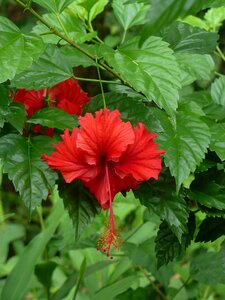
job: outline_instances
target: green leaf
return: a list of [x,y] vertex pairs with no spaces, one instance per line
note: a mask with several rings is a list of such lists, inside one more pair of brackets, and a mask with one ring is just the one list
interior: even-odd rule
[[75,240],[77,241],[82,231],[88,224],[92,222],[96,214],[100,212],[100,207],[96,199],[89,192],[83,185],[80,181],[77,180],[70,184],[62,186],[59,190],[64,201],[65,206],[68,210],[69,214],[73,221],[75,232]]
[[128,290],[133,283],[137,283],[139,280],[137,276],[131,275],[133,276],[128,276],[121,279],[109,285],[104,287],[101,289],[94,295],[93,300],[104,300],[106,299],[111,300],[115,298],[118,295]]
[[207,30],[212,31],[216,31],[221,27],[223,22],[225,19],[225,7],[223,6],[224,7],[214,8],[213,8],[207,11],[204,17],[204,19],[205,19],[209,29]]
[[95,17],[101,13],[104,9],[106,5],[107,5],[109,1],[107,0],[86,0],[85,3],[87,3],[88,7],[88,21],[91,22],[95,19]]
[[29,288],[32,278],[31,274],[33,273],[35,266],[39,258],[42,254],[46,248],[47,243],[52,237],[56,229],[59,224],[60,220],[63,215],[63,208],[62,201],[58,200],[56,204],[47,220],[45,225],[45,229],[40,233],[26,246],[24,250],[20,255],[17,263],[4,284],[1,296],[1,300],[19,300],[24,299],[24,295]]
[[41,0],[32,0],[49,11],[57,13],[63,12],[62,11],[73,2],[75,1],[73,0],[47,0],[49,1]]
[[165,163],[169,168],[171,173],[175,178],[177,188],[177,192],[178,191],[182,183],[188,178],[191,173],[195,171],[196,167],[200,164],[204,157],[210,142],[210,132],[208,126],[198,116],[180,112],[177,113],[175,118],[167,119],[163,112],[155,111],[155,117],[158,117],[164,130],[158,137],[158,141],[160,146],[159,148],[165,150],[164,159]]
[[164,108],[169,114],[177,108],[178,92],[180,85],[180,71],[174,57],[172,52],[168,46],[168,44],[157,37],[150,37],[140,48],[138,47],[139,39],[135,38],[131,40],[122,47],[114,50],[106,46],[102,46],[101,53],[108,63],[110,65],[121,75],[123,79],[131,85],[136,91],[141,92],[150,100],[153,100],[160,108]]
[[66,113],[64,110],[58,108],[54,108],[48,107],[49,108],[44,108],[35,113],[27,122],[27,123],[40,124],[47,127],[52,128],[56,128],[62,130],[67,129],[65,128],[72,129],[77,126],[77,116]]
[[71,63],[67,57],[61,53],[61,49],[51,45],[49,45],[44,52],[37,61],[32,64],[32,66],[27,69],[16,76],[12,82],[13,85],[18,88],[33,89],[38,90],[43,88],[50,87],[73,76],[72,67]]
[[9,105],[8,113],[6,116],[6,120],[15,128],[22,134],[22,131],[24,127],[24,123],[26,120],[26,111],[24,105],[20,103],[11,103],[10,107]]
[[[105,97],[108,109],[109,108],[112,110],[117,109],[120,111],[122,119],[130,122],[135,126],[139,122],[143,122],[149,129],[149,131],[156,132],[161,131],[162,129],[160,122],[157,117],[155,117],[153,112],[156,108],[149,107],[143,103],[143,98],[139,93],[134,92],[130,89],[127,90],[128,95],[123,93],[113,92],[105,93]],[[85,108],[87,112],[91,112],[93,113],[98,110],[102,108],[102,94],[96,96],[89,102],[87,104]],[[120,86],[118,90],[123,91]]]
[[208,32],[181,22],[175,22],[170,26],[161,31],[161,35],[164,40],[169,43],[172,49],[177,53],[187,53],[204,54],[208,54],[213,52],[217,46],[218,34],[214,32]]
[[24,237],[25,235],[25,229],[22,225],[10,223],[7,223],[3,225],[5,226],[1,226],[0,235],[0,241],[1,239],[0,248],[0,265],[5,263],[7,259],[10,243],[18,239],[20,239]]
[[200,10],[206,0],[178,0],[180,1],[174,0],[158,0],[152,2],[150,10],[149,17],[150,22],[145,26],[141,39],[142,44],[149,36],[158,31],[164,27],[169,25],[179,17],[183,17],[190,14],[195,13]]
[[213,123],[210,125],[211,137],[210,150],[215,151],[218,156],[219,156],[221,160],[225,160],[225,123]]
[[212,169],[211,173],[207,172],[201,173],[199,175],[191,185],[190,191],[189,194],[189,198],[192,199],[209,208],[215,208],[220,210],[224,210],[225,208],[225,173],[222,171],[217,171],[216,173],[214,169]]
[[146,22],[146,18],[147,10],[148,12],[150,6],[143,3],[137,3],[137,2],[130,4],[125,0],[113,0],[112,5],[114,12],[115,15],[121,25],[126,32],[129,28],[130,28],[136,25],[140,25],[145,23]]
[[[54,28],[72,40],[77,43],[83,43],[92,39],[98,34],[95,32],[87,33],[84,22],[78,18],[72,15],[67,12],[63,12],[63,13],[59,15],[51,13],[43,15],[44,20]],[[51,32],[47,26],[40,22],[33,28],[33,32],[38,35],[41,35],[44,42],[46,43],[50,43],[64,45],[68,45],[68,43],[56,35]]]
[[[190,272],[193,279],[203,283],[211,285],[220,283],[225,284],[225,244],[223,243],[219,252],[207,252],[204,250],[198,253],[198,255],[193,258],[192,259],[190,267]],[[207,267],[207,272],[206,269],[206,265]]]
[[225,5],[225,0],[206,0],[203,6],[203,8],[216,7],[220,7]]
[[4,86],[0,86],[0,100],[1,98],[0,105],[0,112],[2,120],[2,128],[4,124],[4,122],[8,122],[22,134],[22,130],[24,126],[24,122],[26,121],[26,111],[24,105],[20,103],[12,102],[12,98],[11,100],[9,96],[9,91],[8,89],[3,87]]
[[176,236],[180,242],[182,237],[183,233],[187,232],[187,226],[188,212],[186,203],[182,195],[176,195],[173,188],[174,184],[170,182],[164,181],[162,179],[158,182],[150,183],[151,182],[143,183],[135,192],[134,190],[134,195],[140,199],[141,204],[145,205],[149,209],[150,213],[152,211],[157,214],[160,218],[168,223],[169,227]]
[[52,261],[48,261],[46,262],[37,264],[35,267],[35,268],[34,272],[38,279],[41,284],[48,290],[50,289],[52,281],[52,275],[54,271],[57,266],[57,263]]
[[48,136],[38,136],[30,139],[14,134],[9,134],[0,138],[0,157],[2,160],[4,173],[8,173],[9,179],[12,180],[16,190],[19,191],[21,197],[27,207],[31,210],[41,203],[42,200],[47,198],[49,190],[53,188],[57,177],[55,172],[50,169],[44,161],[40,158],[43,153],[49,153],[49,149],[52,149],[51,145],[52,141]]
[[215,80],[211,86],[211,96],[214,103],[219,104],[223,106],[225,106],[225,76],[222,76]]
[[1,67],[0,79],[0,83],[10,79],[14,78],[15,74],[25,69],[31,65],[33,61],[38,58],[43,49],[43,44],[41,38],[37,36],[31,35],[24,35],[19,29],[19,28],[6,18],[0,16],[0,33],[1,37],[0,48],[0,59],[3,63]]
[[182,53],[178,53],[175,55],[178,63],[179,64],[182,71],[181,75],[182,79],[182,85],[188,85],[196,80],[209,80],[215,67],[214,61],[210,55],[192,54]]
[[203,242],[214,241],[221,236],[225,234],[225,219],[220,217],[215,217],[217,218],[211,217],[206,217],[208,218],[204,219],[199,228],[199,231],[195,239],[195,242]]
[[175,258],[180,256],[188,246],[189,245],[191,240],[191,236],[188,234],[184,234],[182,237],[181,243],[179,242],[177,238],[168,226],[166,222],[165,221],[161,223],[155,242],[156,244],[155,248],[157,260],[157,267],[159,268],[162,266],[167,264]]
[[[96,62],[78,50],[70,46],[66,46],[62,48],[61,47],[61,52],[62,56],[65,56],[70,62],[73,67],[80,66],[87,67],[92,66],[96,66]],[[83,48],[90,53],[94,55],[96,55],[99,46],[97,45],[82,45],[82,49]]]

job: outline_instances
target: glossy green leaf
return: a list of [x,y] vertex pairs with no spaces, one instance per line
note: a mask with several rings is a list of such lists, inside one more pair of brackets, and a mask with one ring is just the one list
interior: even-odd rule
[[214,103],[219,104],[223,106],[225,106],[225,76],[222,76],[215,80],[211,86],[211,93],[212,99]]
[[204,242],[213,241],[225,234],[225,219],[221,217],[206,217],[208,218],[204,219],[199,228],[198,234],[197,235],[195,239],[195,242]]
[[72,183],[68,185],[61,186],[59,190],[64,201],[65,206],[68,210],[69,214],[73,221],[75,232],[75,240],[77,241],[82,231],[87,225],[93,221],[95,215],[100,212],[100,207],[97,201],[94,197],[83,185],[80,181],[77,180]]
[[152,99],[160,108],[164,108],[169,114],[177,108],[178,92],[180,85],[180,71],[172,52],[166,43],[157,37],[150,37],[140,48],[138,47],[139,39],[137,38],[131,40],[122,47],[115,50],[105,46],[102,46],[101,53],[108,63],[110,65],[121,75],[123,79],[131,85],[136,91],[141,92],[151,101]]
[[215,208],[220,210],[224,210],[225,208],[225,173],[222,171],[217,171],[216,173],[214,169],[212,169],[211,173],[209,172],[200,173],[196,178],[194,182],[191,185],[189,194],[189,198],[194,200],[201,204],[209,208]]
[[[220,283],[225,284],[225,244],[223,243],[219,252],[205,252],[207,251],[203,250],[200,252],[194,257],[193,258],[191,262],[190,271],[192,278],[200,282],[211,285]],[[206,269],[206,265],[207,267],[207,272]]]
[[48,45],[44,52],[37,61],[32,64],[32,66],[27,69],[16,76],[12,82],[13,85],[18,88],[34,89],[38,90],[43,88],[50,87],[73,76],[72,67],[71,63],[67,57],[61,53],[61,49],[56,47]]
[[[59,15],[53,13],[45,14],[43,16],[44,20],[54,28],[64,35],[68,37],[73,41],[77,43],[83,43],[92,39],[98,34],[95,32],[88,33],[86,29],[85,24],[82,20],[72,15],[65,11]],[[44,42],[49,43],[65,45],[69,44],[56,35],[51,32],[47,26],[40,22],[38,24],[33,28],[33,32],[38,35],[41,35]]]
[[159,230],[155,241],[156,245],[155,248],[156,252],[157,262],[158,269],[162,266],[167,264],[175,258],[180,256],[190,243],[190,236],[187,234],[183,235],[182,238],[181,243],[179,242],[177,238],[168,226],[166,222],[165,221],[160,225]]
[[182,195],[176,195],[174,191],[175,190],[173,182],[165,182],[161,179],[159,182],[149,183],[151,182],[143,183],[135,192],[134,190],[134,195],[140,199],[141,204],[145,205],[150,211],[156,213],[159,217],[167,222],[169,227],[176,236],[180,242],[182,237],[183,233],[187,232],[187,224],[188,214],[187,205]]
[[225,123],[211,123],[210,125],[211,137],[210,150],[215,151],[220,158],[221,160],[225,160]]
[[216,7],[220,7],[225,5],[225,0],[206,0],[203,6],[203,8]]
[[52,237],[58,225],[63,214],[63,206],[62,202],[59,198],[51,214],[48,218],[45,225],[45,229],[34,238],[26,247],[19,257],[19,260],[7,279],[2,291],[1,300],[20,300],[24,299],[24,295],[29,288],[32,278],[31,274],[33,273],[35,266],[39,258],[42,254],[46,248],[47,243]]
[[178,191],[183,181],[187,179],[191,173],[195,171],[196,167],[200,164],[204,157],[210,142],[210,132],[208,127],[205,122],[202,121],[200,117],[182,112],[178,112],[175,119],[167,119],[162,112],[155,111],[156,116],[158,117],[164,130],[158,137],[158,141],[161,149],[165,149],[164,160],[165,164],[169,167],[171,173],[175,178]]
[[126,32],[129,28],[130,28],[136,25],[140,25],[145,23],[146,21],[146,15],[148,11],[150,6],[143,3],[137,3],[137,2],[129,4],[126,0],[113,0],[112,5],[114,12],[115,15],[121,25]]
[[0,16],[0,33],[1,37],[0,46],[0,61],[2,62],[1,67],[0,79],[0,83],[10,79],[14,78],[15,74],[25,69],[31,65],[33,61],[37,59],[40,54],[43,50],[43,44],[41,38],[37,36],[31,35],[24,35],[19,29],[16,25],[6,18]]
[[16,102],[12,102],[12,100],[9,96],[9,90],[1,85],[0,90],[0,113],[2,121],[2,128],[4,124],[3,123],[8,122],[22,134],[22,130],[24,126],[24,122],[26,121],[26,111],[24,105],[20,103]]
[[14,102],[15,103],[11,103],[11,104],[8,108],[8,112],[6,116],[5,115],[6,121],[7,121],[22,134],[22,132],[24,127],[24,123],[26,120],[26,112],[25,108],[23,104]]
[[47,198],[50,189],[52,189],[55,183],[57,177],[55,172],[50,169],[44,161],[40,158],[43,153],[48,153],[53,149],[51,146],[52,140],[46,136],[38,136],[31,139],[14,134],[8,134],[0,138],[0,157],[2,160],[4,173],[8,173],[9,180],[12,180],[16,190],[19,191],[21,197],[27,207],[31,210],[41,203],[42,200]]
[[[96,66],[96,62],[78,50],[70,46],[66,46],[61,49],[61,54],[66,57],[70,62],[73,67],[80,66],[87,67],[92,66]],[[97,45],[82,45],[83,48],[87,51],[94,55],[96,55],[99,46]]]
[[188,53],[205,54],[212,53],[215,49],[217,45],[218,34],[214,32],[208,32],[181,22],[175,22],[170,26],[161,31],[161,35],[164,40],[169,43],[172,49],[177,53]]
[[77,126],[77,116],[66,113],[64,110],[57,108],[52,108],[48,107],[50,108],[44,108],[35,113],[27,122],[27,123],[40,124],[47,127],[51,128],[55,128],[63,130],[67,128],[72,129]]
[[177,61],[182,71],[181,73],[182,81],[182,85],[188,85],[196,80],[209,80],[214,70],[215,66],[214,62],[211,56],[209,55],[193,54],[181,53],[177,53],[176,56]]
[[65,8],[71,4],[74,0],[47,0],[49,1],[41,0],[32,0],[49,11],[53,12],[58,13],[62,12]]
[[180,1],[174,0],[156,0],[158,1],[153,1],[151,7],[149,15],[149,23],[145,27],[141,38],[141,42],[144,42],[149,36],[175,21],[179,17],[183,17],[190,14],[194,13],[201,9],[205,1],[203,0],[178,0]]

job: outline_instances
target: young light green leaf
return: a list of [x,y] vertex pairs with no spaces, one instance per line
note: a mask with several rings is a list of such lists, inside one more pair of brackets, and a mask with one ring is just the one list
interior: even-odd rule
[[205,21],[206,19],[206,24],[208,25],[209,31],[216,31],[221,27],[223,22],[225,19],[225,6],[222,7],[209,9],[206,13],[204,17]]
[[[40,234],[36,235],[34,239],[26,246],[24,251],[20,255],[17,263],[10,274],[5,283],[2,292],[1,296],[1,300],[13,300],[24,299],[24,295],[27,291],[29,289],[32,277],[31,275],[34,271],[35,265],[42,254],[46,248],[47,243],[52,237],[56,229],[59,224],[60,220],[63,215],[63,206],[62,202],[59,198],[46,222],[44,230]],[[23,276],[20,276],[22,272]]]
[[210,142],[210,131],[208,127],[205,122],[203,122],[199,116],[191,115],[182,112],[178,112],[175,119],[166,119],[161,111],[155,111],[156,117],[157,115],[165,132],[159,134],[157,141],[158,140],[160,148],[165,150],[164,159],[165,163],[169,168],[171,173],[175,178],[177,188],[177,192],[178,191],[183,181],[187,179],[191,172],[194,172],[197,166],[200,164],[204,157]]
[[44,52],[37,61],[33,63],[30,67],[16,76],[12,82],[13,85],[18,88],[34,89],[38,90],[43,88],[50,87],[73,76],[72,66],[70,61],[65,55],[61,53],[61,49],[56,47],[52,45],[46,47]]
[[207,54],[212,53],[215,49],[217,45],[218,34],[214,32],[208,32],[181,22],[174,22],[170,26],[166,28],[161,31],[161,35],[164,40],[169,43],[172,49],[177,53],[186,53]]
[[41,0],[32,0],[35,2],[46,9],[51,12],[60,13],[68,6],[73,2],[75,1],[73,0],[47,0],[49,1]]
[[158,31],[164,27],[169,25],[179,17],[183,17],[196,12],[200,10],[205,1],[203,0],[178,0],[180,1],[174,0],[158,0],[152,2],[150,10],[149,17],[150,22],[146,25],[143,31],[141,38],[141,43],[143,43],[149,36]]
[[15,74],[25,69],[31,65],[33,61],[38,58],[43,49],[43,43],[40,37],[32,35],[24,35],[19,29],[19,28],[6,18],[0,16],[0,33],[1,37],[0,48],[0,56],[1,66],[0,79],[0,83],[10,79],[14,78]]
[[77,117],[73,115],[71,115],[67,113],[63,110],[58,108],[52,108],[48,107],[50,108],[44,108],[40,110],[33,115],[31,117],[27,122],[27,123],[40,124],[47,127],[61,129],[59,130],[63,130],[67,128],[72,129],[77,126]]
[[219,104],[223,106],[225,106],[225,76],[222,76],[220,77],[214,81],[214,82],[211,86],[211,93],[212,99],[214,103]]
[[19,193],[26,206],[31,210],[41,203],[42,200],[47,198],[49,190],[52,189],[57,178],[56,173],[50,169],[44,161],[40,158],[43,153],[49,153],[49,150],[54,148],[51,147],[52,140],[46,136],[38,136],[30,139],[14,134],[8,134],[0,138],[0,158],[2,159],[3,167],[3,172],[8,174],[9,179],[13,182],[15,188]]
[[172,113],[177,107],[178,96],[178,91],[180,87],[180,71],[172,52],[167,43],[161,40],[161,38],[155,37],[149,37],[139,49],[139,39],[137,38],[131,40],[122,47],[115,50],[103,45],[99,50],[108,63],[110,65],[121,75],[125,82],[128,82],[136,91],[141,92],[151,101],[152,99],[160,108],[164,108],[168,113]]
[[136,25],[140,25],[145,23],[146,21],[146,15],[150,7],[150,5],[146,5],[143,3],[137,3],[137,2],[129,4],[126,0],[113,0],[112,5],[114,12],[115,15],[121,25],[126,32],[129,28],[130,28]]
[[181,73],[182,83],[183,86],[188,85],[196,80],[209,80],[215,67],[215,63],[210,55],[193,54],[183,53],[178,53],[175,55],[178,63],[179,64],[182,71]]

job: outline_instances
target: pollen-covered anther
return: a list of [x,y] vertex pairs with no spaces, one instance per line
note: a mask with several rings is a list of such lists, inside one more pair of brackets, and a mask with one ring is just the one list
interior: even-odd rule
[[97,243],[98,247],[97,248],[98,250],[103,252],[111,259],[113,258],[110,252],[111,251],[111,247],[113,247],[119,251],[122,245],[122,243],[121,234],[119,230],[116,230],[114,226],[110,226],[112,225],[109,219],[109,222],[106,223],[104,230],[101,234],[99,238]]

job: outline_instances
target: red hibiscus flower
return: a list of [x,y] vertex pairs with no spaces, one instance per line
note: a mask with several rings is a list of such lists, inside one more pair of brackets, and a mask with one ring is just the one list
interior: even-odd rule
[[44,101],[46,94],[46,89],[38,90],[40,91],[32,90],[19,89],[16,93],[14,99],[15,102],[19,102],[23,104],[24,104],[27,113],[27,117],[29,118],[36,112],[42,108],[43,108]]
[[79,118],[80,129],[74,128],[71,135],[67,128],[62,136],[62,142],[53,146],[57,149],[50,156],[44,155],[42,156],[51,168],[59,170],[68,184],[75,179],[81,179],[82,181],[96,197],[103,209],[110,209],[110,214],[109,223],[99,240],[99,248],[110,255],[110,248],[113,244],[117,249],[120,242],[116,233],[114,222],[114,217],[112,207],[112,202],[116,194],[121,191],[128,191],[137,187],[142,182],[151,178],[158,179],[161,168],[161,159],[159,155],[165,152],[161,150],[157,150],[157,145],[154,141],[156,133],[149,133],[141,122],[133,129],[130,122],[124,122],[119,118],[120,114],[117,109],[111,112],[107,109],[96,112],[96,117],[89,113],[84,116]]
[[87,93],[83,92],[78,84],[78,81],[77,81],[70,78],[69,79],[64,81],[49,89],[49,97],[56,101],[55,106],[62,109],[68,113],[71,114],[75,114],[79,116],[82,114],[82,111],[85,105],[85,103],[89,102],[92,98],[87,97]]

